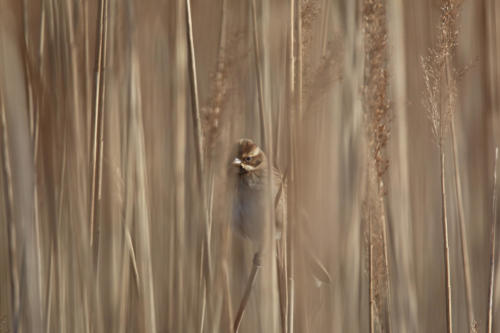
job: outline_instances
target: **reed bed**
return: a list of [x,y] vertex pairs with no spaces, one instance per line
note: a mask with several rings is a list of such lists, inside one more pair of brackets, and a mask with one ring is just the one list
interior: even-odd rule
[[[0,9],[0,332],[495,332],[500,330],[500,269],[498,263],[498,215],[499,78],[500,6],[497,1],[293,0],[286,1],[106,0],[3,0]],[[266,242],[255,265],[253,244],[233,231],[234,178],[229,167],[239,138],[251,138],[260,145],[273,165],[282,171],[287,201],[287,213],[280,240],[274,240],[274,223],[268,223]],[[267,223],[274,219],[273,197],[268,195]]]

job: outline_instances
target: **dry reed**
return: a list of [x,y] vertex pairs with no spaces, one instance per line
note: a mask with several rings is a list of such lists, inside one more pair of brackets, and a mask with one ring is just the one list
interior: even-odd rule
[[497,219],[496,221],[497,213],[497,174],[498,150],[498,146],[495,151],[495,161],[494,166],[493,187],[492,210],[493,217],[491,221],[490,244],[490,270],[488,294],[488,308],[487,323],[486,327],[488,333],[492,333],[493,323],[493,305],[494,283],[495,266],[496,254],[496,231]]
[[[498,61],[496,45],[500,42],[495,1],[465,2],[458,15],[457,2],[441,1],[443,9],[428,2],[292,0],[288,1],[108,1],[0,0],[0,91],[1,95],[0,160],[0,331],[30,331],[34,324],[47,332],[232,332],[237,321],[239,332],[293,332],[432,331],[495,329],[498,306],[498,265],[489,266],[497,254],[486,242],[492,235],[491,168],[490,152],[498,145]],[[250,137],[259,143],[286,176],[287,220],[282,240],[267,252],[247,289],[246,280],[252,272],[250,244],[231,231],[231,194],[227,169],[232,144],[242,137]],[[477,65],[463,79],[456,69],[475,57]],[[314,264],[317,259],[328,283],[315,284]],[[428,148],[432,130],[440,153]],[[417,102],[425,90],[424,105]],[[419,55],[428,54],[419,65]]]
[[449,241],[449,231],[447,205],[445,170],[445,140],[456,106],[457,90],[456,75],[451,63],[457,43],[458,32],[456,25],[459,5],[453,0],[444,0],[441,4],[441,13],[437,39],[435,47],[429,50],[429,55],[422,59],[426,89],[425,105],[431,122],[434,135],[438,144],[440,159],[441,195],[442,217],[442,229],[443,241],[445,274],[444,278],[445,286],[447,332],[453,332],[452,307],[452,294]]
[[369,147],[368,200],[369,245],[369,277],[370,331],[390,332],[390,286],[386,220],[384,198],[386,191],[383,179],[389,165],[386,155],[386,147],[389,136],[391,115],[388,95],[389,81],[387,67],[387,35],[385,5],[382,1],[376,1],[368,0],[363,3],[363,20],[365,51],[365,64],[363,96]]
[[90,205],[90,244],[92,247],[94,240],[94,233],[96,216],[96,212],[101,191],[100,191],[102,171],[102,164],[103,130],[103,112],[105,96],[106,92],[105,87],[105,74],[104,70],[106,66],[107,50],[108,16],[108,0],[101,0],[99,3],[99,11],[97,27],[95,66],[95,70],[93,99],[93,115],[92,154],[91,167],[92,183]]
[[16,226],[13,215],[14,205],[10,157],[8,135],[3,93],[0,89],[0,111],[2,135],[1,150],[2,148],[2,168],[4,188],[4,198],[5,216],[7,224],[8,240],[8,246],[9,270],[10,274],[9,278],[10,282],[10,299],[11,303],[12,327],[13,332],[17,333],[19,328],[20,314],[20,291],[18,266],[18,262]]

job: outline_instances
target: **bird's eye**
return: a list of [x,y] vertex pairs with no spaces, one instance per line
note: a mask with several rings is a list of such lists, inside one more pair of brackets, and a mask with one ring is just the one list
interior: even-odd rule
[[248,156],[248,157],[245,158],[245,162],[250,162],[252,158]]

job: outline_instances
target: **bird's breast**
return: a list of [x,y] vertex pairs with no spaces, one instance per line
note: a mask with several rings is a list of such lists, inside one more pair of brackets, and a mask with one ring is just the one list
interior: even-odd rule
[[233,207],[234,217],[234,225],[239,233],[244,236],[253,240],[257,240],[261,238],[264,224],[266,208],[264,198],[264,191],[254,190],[243,187],[238,189],[238,194]]

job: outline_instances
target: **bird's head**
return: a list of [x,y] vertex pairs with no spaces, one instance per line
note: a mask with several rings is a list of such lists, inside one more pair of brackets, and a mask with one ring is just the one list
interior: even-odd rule
[[248,139],[240,139],[237,144],[236,156],[232,162],[232,166],[239,168],[240,175],[257,172],[265,169],[266,165],[266,158],[264,153],[252,140]]

